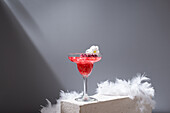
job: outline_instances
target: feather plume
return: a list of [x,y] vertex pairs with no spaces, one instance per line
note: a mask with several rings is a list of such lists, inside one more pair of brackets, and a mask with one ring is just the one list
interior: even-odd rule
[[47,106],[45,107],[41,105],[42,109],[39,111],[42,113],[57,113],[57,105],[56,104],[52,105],[50,101],[47,99],[46,98],[47,104]]
[[109,81],[101,82],[102,83],[98,84],[98,88],[96,90],[97,94],[103,95],[118,96],[129,96],[129,98],[134,99],[136,97],[139,110],[143,113],[146,109],[146,105],[148,105],[153,108],[154,108],[155,104],[155,101],[153,100],[154,94],[154,89],[148,81],[151,80],[144,74],[137,74],[137,77],[135,77],[130,80],[126,81],[127,80],[116,79],[116,81],[114,82]]
[[47,102],[47,106],[46,107],[42,106],[41,105],[42,109],[39,111],[42,113],[61,113],[60,106],[61,99],[62,100],[71,100],[75,98],[75,97],[79,97],[84,93],[79,93],[75,91],[68,92],[70,91],[65,92],[61,90],[60,93],[60,97],[57,101],[57,104],[52,105],[50,101],[47,99],[46,98]]

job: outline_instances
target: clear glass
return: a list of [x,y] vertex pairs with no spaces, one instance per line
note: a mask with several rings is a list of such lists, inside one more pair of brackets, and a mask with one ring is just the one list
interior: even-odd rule
[[77,64],[77,68],[80,73],[83,77],[83,84],[84,88],[82,97],[78,98],[77,98],[74,100],[81,101],[89,101],[87,102],[92,101],[97,101],[97,99],[93,98],[88,96],[87,91],[87,79],[90,75],[92,71],[94,63],[100,61],[102,57],[101,54],[95,55],[88,55],[84,53],[71,53],[68,55],[68,59],[73,62]]

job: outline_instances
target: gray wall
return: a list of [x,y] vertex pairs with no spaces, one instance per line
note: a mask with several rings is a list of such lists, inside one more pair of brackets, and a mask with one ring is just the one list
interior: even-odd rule
[[71,90],[82,91],[82,78],[76,69],[76,66],[67,59],[67,54],[71,52],[83,52],[89,47],[94,44],[99,45],[103,56],[101,62],[96,63],[93,71],[88,80],[88,92],[94,95],[97,82],[108,80],[115,80],[116,77],[126,79],[133,77],[138,72],[146,72],[151,79],[151,81],[156,91],[155,99],[157,103],[155,112],[170,112],[169,104],[170,86],[169,80],[170,78],[170,51],[170,1],[166,0],[113,0],[115,1],[107,0],[55,0],[6,0],[1,2],[1,9],[0,27],[1,31],[0,40],[0,57],[1,61],[0,66],[0,111],[6,112],[10,112],[14,111],[19,112],[38,112],[39,106],[41,104],[46,105],[45,98],[47,98],[54,103],[59,94],[59,90]]

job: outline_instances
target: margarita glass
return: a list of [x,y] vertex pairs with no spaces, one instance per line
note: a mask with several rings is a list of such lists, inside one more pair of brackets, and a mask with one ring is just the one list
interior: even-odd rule
[[94,98],[88,96],[87,91],[87,79],[88,77],[91,73],[93,68],[93,64],[96,62],[100,61],[102,57],[101,54],[93,55],[94,54],[89,55],[91,54],[79,53],[71,53],[68,55],[68,59],[73,62],[77,64],[77,67],[81,75],[83,76],[84,88],[83,96],[79,98],[77,98],[74,100],[81,101],[94,101],[98,100]]

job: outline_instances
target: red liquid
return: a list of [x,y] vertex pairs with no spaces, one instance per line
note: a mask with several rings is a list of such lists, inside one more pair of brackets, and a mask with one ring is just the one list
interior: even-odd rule
[[93,63],[96,62],[100,61],[101,59],[101,57],[68,57],[71,61],[77,63],[77,67],[81,75],[83,75],[83,77],[88,77],[92,71],[93,67]]

